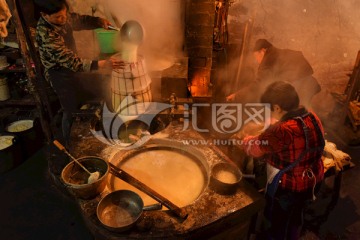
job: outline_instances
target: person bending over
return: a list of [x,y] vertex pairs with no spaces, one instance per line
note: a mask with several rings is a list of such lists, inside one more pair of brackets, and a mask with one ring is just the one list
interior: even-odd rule
[[299,239],[303,220],[303,211],[307,203],[313,199],[316,191],[324,177],[324,169],[322,159],[321,159],[325,143],[324,138],[324,133],[321,122],[314,112],[310,112],[299,104],[299,97],[294,87],[289,83],[282,81],[277,81],[270,84],[261,96],[261,102],[269,105],[272,117],[279,120],[272,124],[263,132],[259,135],[255,136],[242,136],[243,143],[241,146],[246,154],[255,157],[263,157],[266,162],[267,173],[266,204],[264,215],[267,224],[264,239],[290,239],[294,240]]

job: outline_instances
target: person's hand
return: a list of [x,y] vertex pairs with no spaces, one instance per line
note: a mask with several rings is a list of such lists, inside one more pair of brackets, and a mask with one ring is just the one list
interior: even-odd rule
[[121,60],[113,58],[110,58],[109,60],[111,63],[113,69],[124,69],[125,67],[125,62]]
[[101,24],[104,29],[108,29],[109,26],[112,26],[111,22],[106,19],[101,18]]
[[111,63],[107,60],[100,60],[99,59],[98,64],[99,69],[110,69],[111,67]]
[[234,101],[235,97],[235,93],[232,94],[226,97],[226,101],[231,102],[229,101]]
[[257,136],[261,134],[264,130],[264,123],[256,123],[251,121],[251,122],[246,123],[243,127],[241,131],[243,137],[252,136]]
[[107,60],[99,60],[98,63],[98,67],[101,69],[124,69],[125,65],[124,61],[119,60],[114,58],[111,58]]
[[247,122],[242,128],[242,129],[233,135],[232,138],[243,140],[245,138],[251,136],[253,137],[258,136],[264,131],[264,124],[261,124],[253,122]]

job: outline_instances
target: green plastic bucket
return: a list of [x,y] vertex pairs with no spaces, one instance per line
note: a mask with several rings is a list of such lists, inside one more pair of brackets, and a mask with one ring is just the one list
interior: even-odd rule
[[94,30],[96,34],[100,49],[100,52],[103,53],[114,53],[116,52],[115,47],[116,40],[118,36],[118,32],[113,30],[108,30],[101,28]]

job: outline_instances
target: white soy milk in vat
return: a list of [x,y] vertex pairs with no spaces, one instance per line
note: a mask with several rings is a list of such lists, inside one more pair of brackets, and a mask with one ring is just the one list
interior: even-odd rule
[[[145,151],[135,155],[119,165],[120,168],[159,193],[180,207],[188,205],[195,201],[203,191],[205,182],[204,172],[199,164],[193,159],[188,156],[184,155],[179,152],[161,149]],[[154,204],[156,201],[137,189],[117,178],[113,178],[111,183],[113,190],[126,189],[134,191],[140,195],[144,202],[144,205]]]

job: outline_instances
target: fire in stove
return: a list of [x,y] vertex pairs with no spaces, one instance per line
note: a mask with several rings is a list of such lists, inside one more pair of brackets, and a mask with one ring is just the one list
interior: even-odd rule
[[191,96],[196,97],[203,96],[207,96],[209,92],[210,84],[209,77],[205,76],[200,73],[196,73],[192,79],[191,82],[190,88]]

